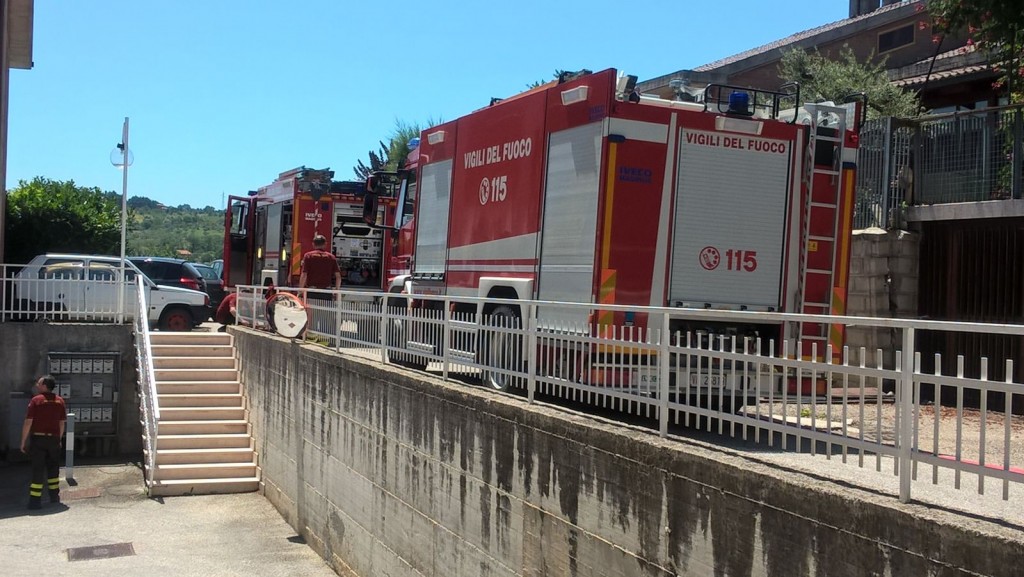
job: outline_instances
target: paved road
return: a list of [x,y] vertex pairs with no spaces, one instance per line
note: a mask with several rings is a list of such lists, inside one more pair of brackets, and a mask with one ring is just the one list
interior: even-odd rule
[[[52,576],[99,577],[141,575],[149,577],[270,576],[335,577],[335,573],[292,530],[263,496],[258,494],[226,495],[148,499],[144,493],[140,469],[133,465],[118,464],[75,468],[76,487],[61,481],[66,505],[45,505],[42,511],[26,511],[29,468],[23,464],[0,467],[0,573],[8,577]],[[68,548],[103,546],[110,554],[118,543],[131,543],[134,555],[69,561]]]

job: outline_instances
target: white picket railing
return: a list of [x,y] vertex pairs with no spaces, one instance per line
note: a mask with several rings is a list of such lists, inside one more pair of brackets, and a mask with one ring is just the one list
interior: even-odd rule
[[152,487],[156,470],[157,440],[159,433],[160,410],[152,354],[150,331],[147,315],[148,305],[146,301],[146,293],[142,285],[143,281],[141,276],[138,280],[139,297],[134,317],[134,323],[138,384],[140,399],[140,418],[143,428],[143,434],[145,469],[144,473],[147,489]]
[[[388,295],[388,307],[382,307],[383,299],[362,292],[279,289],[295,293],[303,300],[317,292],[320,298],[306,301],[309,318],[306,336],[331,347],[411,367],[432,369],[446,379],[477,380],[534,398],[558,398],[655,423],[663,436],[679,424],[779,447],[809,445],[812,450],[882,472],[889,460],[900,485],[900,499],[909,501],[911,484],[924,467],[937,485],[942,470],[949,470],[957,489],[968,475],[981,494],[988,479],[1000,485],[1005,500],[1011,483],[1024,483],[1024,421],[1009,409],[1024,406],[1024,386],[1015,377],[1013,360],[1007,360],[998,381],[987,359],[959,356],[954,363],[916,348],[922,330],[939,334],[986,333],[1024,339],[1024,326],[889,319],[593,305],[531,301],[490,300],[419,295]],[[776,337],[778,326],[820,322],[840,331],[853,326],[883,328],[897,335],[891,346],[874,350],[812,346]],[[239,322],[266,327],[263,287],[241,287],[239,298],[250,312],[239,315]],[[719,327],[762,327],[761,334],[730,334]],[[977,375],[967,377],[972,361]]]
[[[0,322],[34,321],[81,322],[112,322],[119,323],[131,320],[137,309],[137,290],[142,290],[131,280],[122,283],[117,280],[116,269],[99,269],[88,271],[82,268],[50,269],[41,274],[40,268],[21,265],[0,264]],[[119,311],[118,290],[124,291],[124,309]]]

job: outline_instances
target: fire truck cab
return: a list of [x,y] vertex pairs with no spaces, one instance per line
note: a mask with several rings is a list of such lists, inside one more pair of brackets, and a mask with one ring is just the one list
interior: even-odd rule
[[225,286],[272,283],[276,286],[297,286],[301,272],[301,256],[313,248],[313,238],[319,233],[329,240],[329,249],[336,257],[342,273],[342,288],[380,291],[385,285],[384,246],[390,242],[391,232],[383,225],[390,225],[394,216],[394,199],[381,198],[372,226],[363,220],[365,182],[333,182],[333,172],[328,169],[311,169],[300,167],[281,173],[272,183],[242,197],[230,196],[225,218],[224,273]]

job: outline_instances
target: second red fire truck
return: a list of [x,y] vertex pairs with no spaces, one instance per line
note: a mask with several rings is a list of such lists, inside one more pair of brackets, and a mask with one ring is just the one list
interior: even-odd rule
[[388,264],[384,261],[390,257],[391,231],[386,228],[394,223],[394,200],[384,199],[377,208],[370,225],[364,221],[363,206],[364,182],[335,182],[331,170],[301,167],[281,173],[272,183],[242,197],[230,197],[227,209],[224,248],[224,278],[226,286],[253,285],[298,286],[302,255],[313,248],[313,237],[319,234],[329,239],[329,250],[337,257],[342,273],[342,288],[378,291],[386,287]]

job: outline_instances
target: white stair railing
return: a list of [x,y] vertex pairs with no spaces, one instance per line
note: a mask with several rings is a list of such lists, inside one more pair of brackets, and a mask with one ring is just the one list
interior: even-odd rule
[[151,340],[148,319],[148,304],[143,280],[140,276],[136,288],[138,295],[137,301],[138,305],[134,315],[136,353],[140,401],[140,418],[143,428],[143,437],[145,453],[145,480],[147,488],[151,488],[155,481],[157,442],[159,431],[160,410],[158,398],[152,357]]

